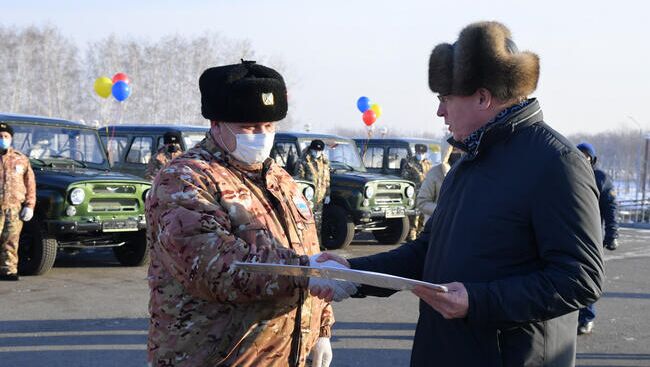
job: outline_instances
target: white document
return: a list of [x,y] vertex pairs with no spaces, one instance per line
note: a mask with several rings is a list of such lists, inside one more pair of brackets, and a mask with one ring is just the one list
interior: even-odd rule
[[361,284],[396,290],[411,290],[417,285],[428,287],[441,292],[448,292],[447,287],[441,285],[380,273],[350,269],[329,267],[328,266],[318,267],[264,263],[257,263],[235,262],[233,266],[235,270],[240,270],[257,273],[266,273],[293,276],[314,277],[348,281]]

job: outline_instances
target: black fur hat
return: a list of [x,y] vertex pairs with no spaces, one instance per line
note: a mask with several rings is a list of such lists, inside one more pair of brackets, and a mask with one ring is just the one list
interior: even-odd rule
[[324,148],[324,143],[323,141],[319,139],[314,139],[316,140],[312,140],[310,144],[309,149],[317,151],[322,151]]
[[180,143],[180,139],[178,135],[176,133],[167,131],[163,136],[163,143],[166,144],[178,144]]
[[13,138],[14,132],[14,131],[12,127],[10,125],[3,122],[1,123],[0,124],[0,132],[8,132]]
[[245,61],[240,64],[236,64],[210,68],[204,71],[199,80],[199,86],[201,94],[202,110],[202,115],[211,121],[234,122],[271,122],[283,119],[287,113],[287,90],[282,76],[276,71],[270,68],[257,64],[253,61]]
[[446,43],[439,44],[432,51],[429,62],[429,86],[432,91],[444,95],[470,95],[480,88],[486,88],[496,97],[504,101],[528,96],[536,89],[539,76],[539,58],[536,54],[529,52],[519,52],[511,37],[509,29],[499,22],[477,22],[469,25],[462,30],[457,41],[453,45]]

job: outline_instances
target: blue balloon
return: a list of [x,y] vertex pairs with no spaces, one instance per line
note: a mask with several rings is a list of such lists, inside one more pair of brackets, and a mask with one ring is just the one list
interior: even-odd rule
[[357,104],[358,109],[363,113],[370,108],[371,102],[370,104],[370,99],[367,97],[363,96],[358,99]]
[[112,85],[112,94],[115,99],[120,102],[124,101],[125,100],[129,97],[131,93],[131,90],[130,85],[123,81],[118,81]]

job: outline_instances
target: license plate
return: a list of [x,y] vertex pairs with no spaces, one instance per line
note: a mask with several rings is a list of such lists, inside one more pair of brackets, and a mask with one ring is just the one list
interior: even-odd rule
[[403,208],[387,208],[385,213],[385,217],[388,218],[401,218],[405,216],[405,212]]
[[125,220],[115,220],[111,221],[107,221],[103,222],[102,227],[103,232],[117,232],[134,231],[138,231],[137,225],[139,224],[135,221]]

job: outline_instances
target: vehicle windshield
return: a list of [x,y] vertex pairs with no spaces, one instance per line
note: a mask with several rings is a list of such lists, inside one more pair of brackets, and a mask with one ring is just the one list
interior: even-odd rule
[[84,167],[91,165],[95,168],[108,168],[107,160],[98,136],[94,130],[77,129],[68,127],[23,123],[12,123],[14,131],[12,147],[40,163],[65,160],[75,162]]
[[186,149],[190,149],[200,142],[206,137],[205,133],[183,133],[183,138]]
[[[324,152],[329,160],[332,169],[344,169],[354,171],[366,172],[366,170],[361,161],[356,145],[353,141],[326,139],[322,139],[325,144],[325,148]],[[311,142],[311,140],[301,141],[301,150],[304,151]]]

